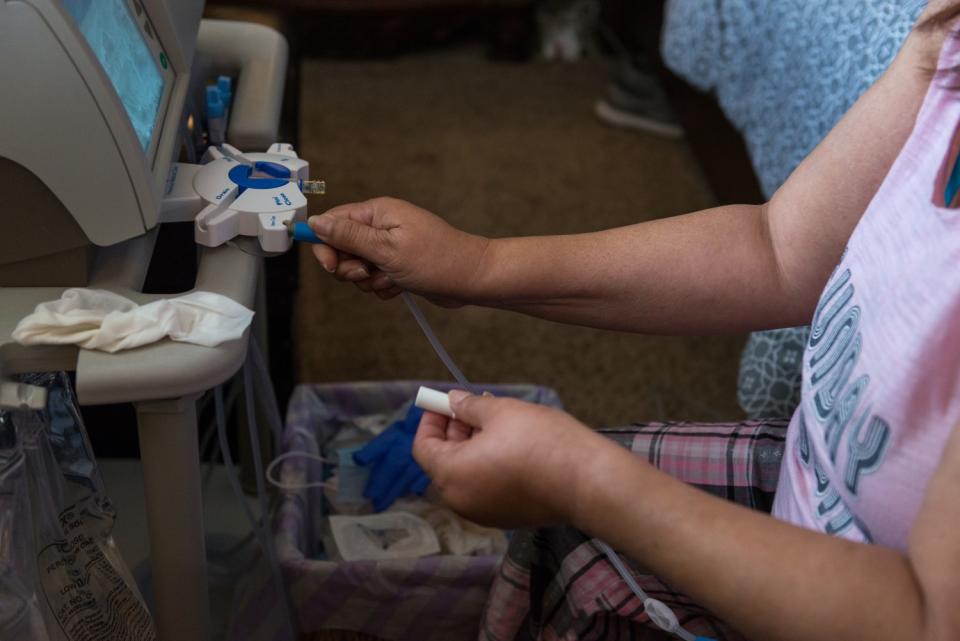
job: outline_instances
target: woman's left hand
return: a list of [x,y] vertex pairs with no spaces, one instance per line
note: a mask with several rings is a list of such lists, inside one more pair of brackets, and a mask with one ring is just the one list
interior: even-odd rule
[[558,410],[513,399],[476,396],[456,390],[449,394],[456,420],[429,412],[423,414],[412,452],[448,505],[456,511],[477,522],[504,527],[531,526],[569,522],[576,512],[579,490],[589,485],[586,478],[604,464],[605,452],[621,450],[618,446],[592,431],[568,414]]

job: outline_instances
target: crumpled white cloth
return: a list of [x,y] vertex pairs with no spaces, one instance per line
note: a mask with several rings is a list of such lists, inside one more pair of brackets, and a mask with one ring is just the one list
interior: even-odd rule
[[59,300],[39,304],[33,313],[22,319],[12,333],[13,339],[24,345],[75,344],[87,349],[115,352],[153,343],[167,337],[174,341],[191,343],[211,347],[240,338],[253,319],[254,312],[225,296],[209,292],[196,292],[172,298],[158,300],[142,305],[110,291],[82,288],[72,288],[65,291]]

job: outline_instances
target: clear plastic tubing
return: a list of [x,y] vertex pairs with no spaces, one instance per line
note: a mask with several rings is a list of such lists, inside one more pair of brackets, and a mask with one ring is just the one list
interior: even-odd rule
[[[242,372],[244,387],[244,395],[247,427],[252,449],[257,493],[262,517],[260,523],[263,533],[264,551],[284,608],[287,631],[290,640],[294,641],[299,638],[292,603],[280,568],[270,524],[270,512],[265,484],[266,479],[256,419],[255,393],[268,416],[278,447],[282,436],[282,424],[274,390],[264,359],[255,338],[250,336],[248,359],[244,364]],[[258,370],[264,384],[256,387],[253,382],[254,369]]]
[[465,390],[475,395],[480,393],[478,389],[470,383],[454,362],[438,339],[421,310],[409,292],[403,291],[401,297],[405,303],[432,347],[445,366],[460,386]]
[[261,513],[260,520],[255,517],[246,500],[233,460],[226,432],[226,423],[222,386],[214,388],[215,411],[220,448],[223,456],[228,479],[234,493],[241,505],[265,556],[273,578],[279,592],[285,613],[284,620],[287,636],[290,641],[295,641],[298,637],[290,603],[273,543],[266,493],[263,478],[263,466],[253,410],[253,398],[254,390],[250,373],[250,365],[245,362],[243,374],[248,427],[253,448],[258,495]]

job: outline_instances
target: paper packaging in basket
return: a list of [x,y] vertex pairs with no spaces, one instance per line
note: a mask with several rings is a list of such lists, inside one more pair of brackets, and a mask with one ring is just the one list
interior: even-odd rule
[[331,533],[339,555],[345,561],[401,559],[422,557],[440,553],[441,548],[434,530],[424,519],[402,511],[380,514],[357,516],[347,516],[333,515],[329,517]]

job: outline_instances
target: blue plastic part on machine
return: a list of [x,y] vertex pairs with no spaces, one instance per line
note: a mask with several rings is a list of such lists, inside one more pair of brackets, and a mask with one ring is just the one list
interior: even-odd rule
[[[282,187],[289,183],[289,179],[277,178],[256,177],[252,176],[254,168],[243,164],[238,164],[231,169],[228,173],[230,180],[243,189],[273,189],[278,187]],[[270,175],[275,175],[261,168],[260,165],[274,165],[274,163],[261,163],[257,162],[255,166],[257,170]],[[286,175],[289,176],[289,170]]]
[[217,87],[226,108],[229,109],[232,101],[232,80],[229,76],[221,75],[217,79]]
[[287,179],[291,178],[291,173],[289,168],[277,163],[266,161],[256,161],[254,165],[255,170],[272,177],[279,178],[283,178]]
[[717,640],[707,637],[699,636],[695,638],[695,641],[715,641]]
[[213,85],[206,86],[206,110],[208,119],[217,118],[222,118],[225,114],[225,107],[220,92],[217,87]]

